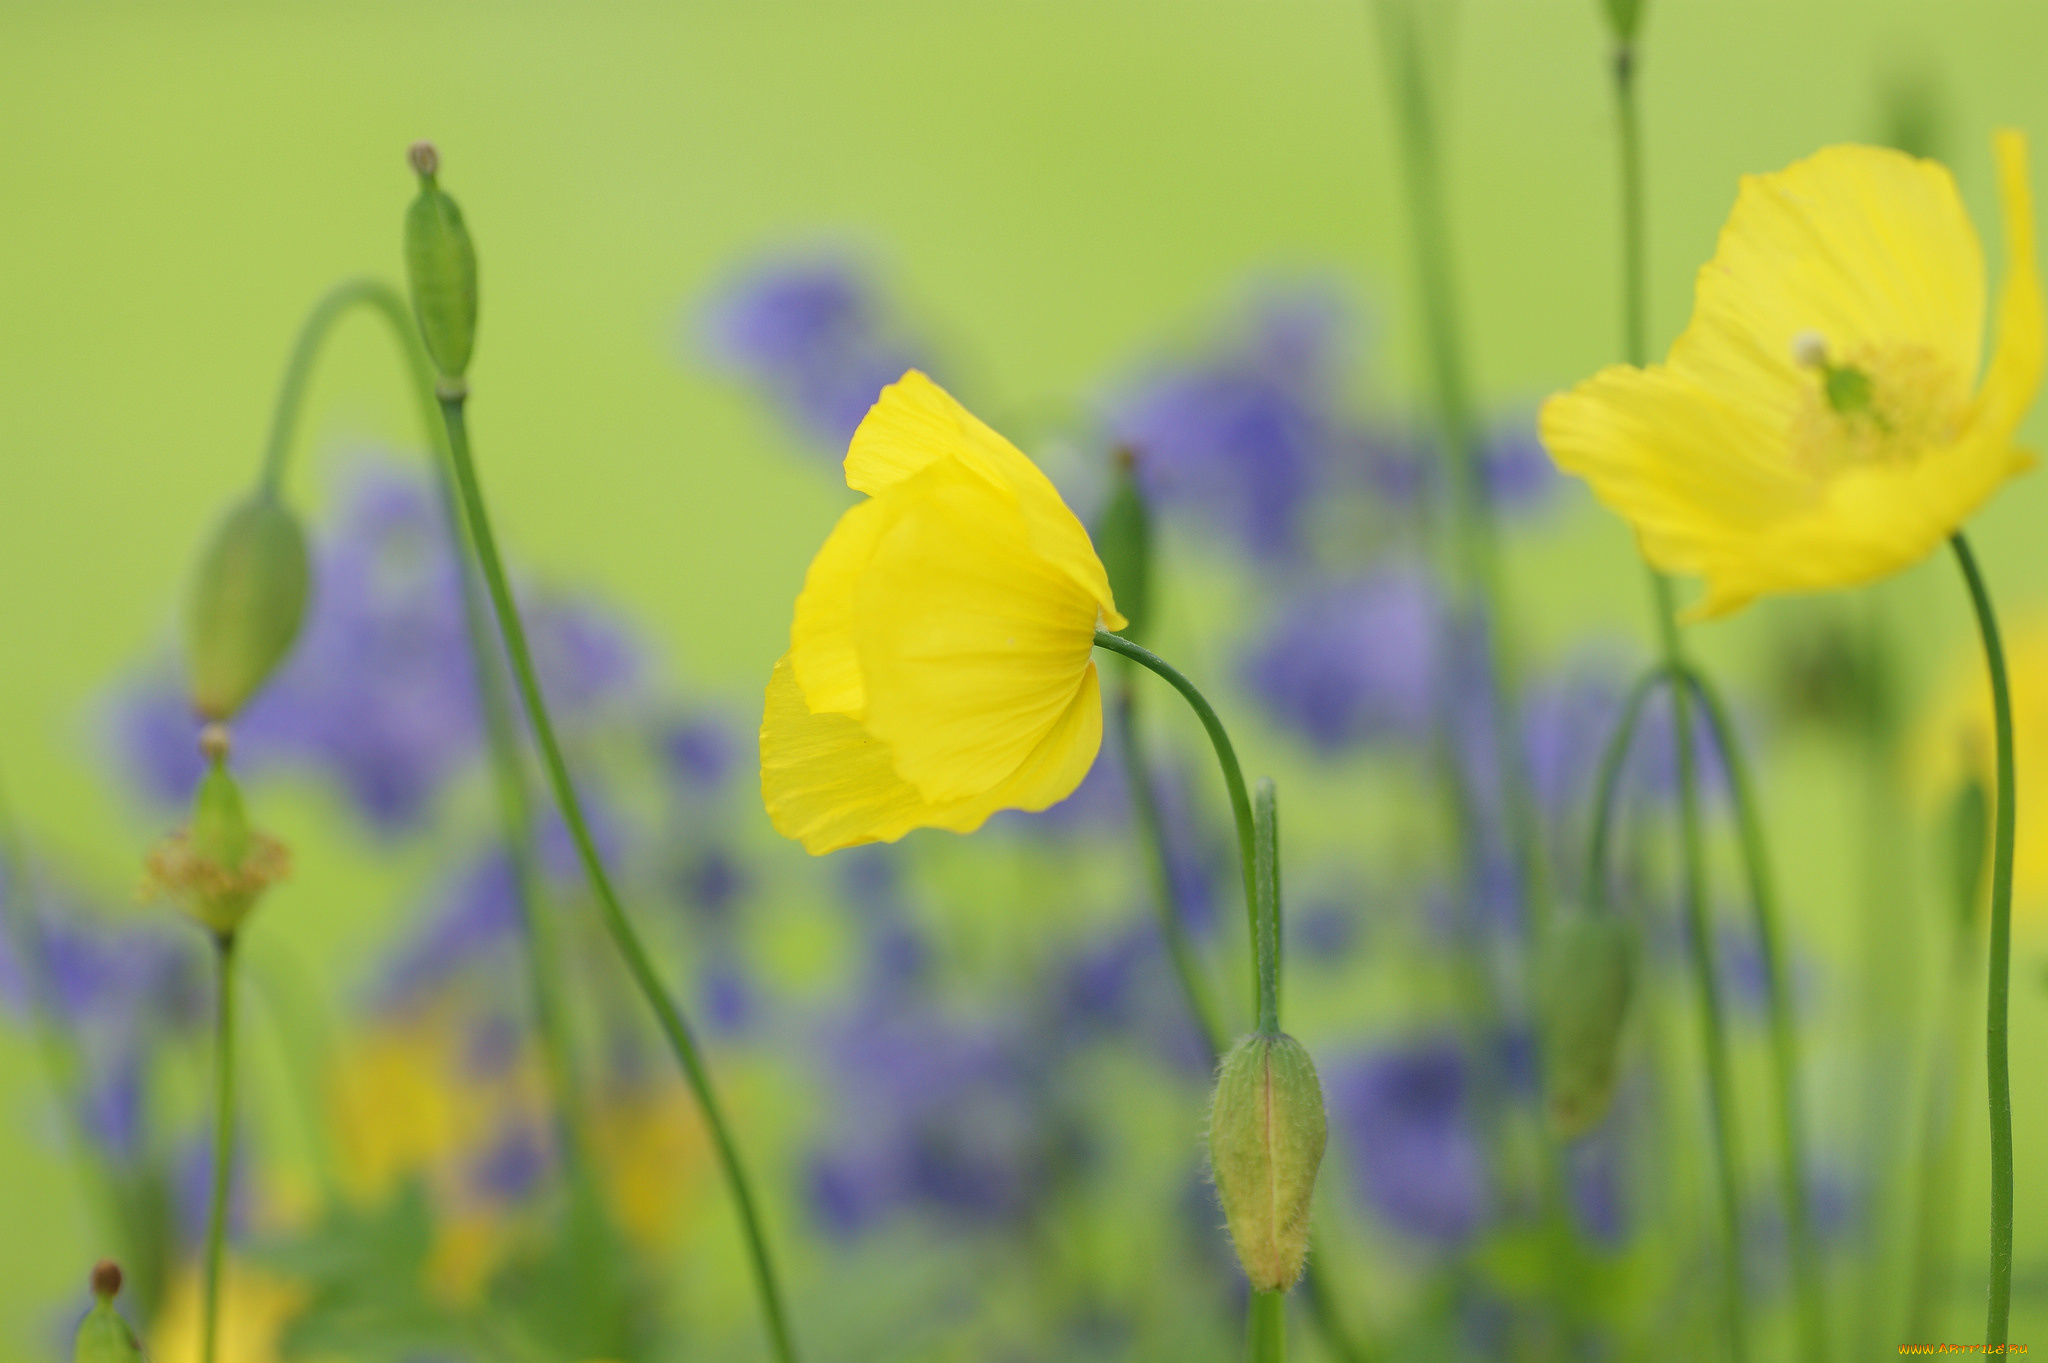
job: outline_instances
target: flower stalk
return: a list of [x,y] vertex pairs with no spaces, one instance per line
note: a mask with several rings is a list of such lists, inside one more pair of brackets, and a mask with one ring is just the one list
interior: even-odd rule
[[2014,1203],[2013,1141],[2008,1043],[2012,896],[2016,817],[2012,704],[2001,637],[1989,591],[1966,537],[1959,530],[1950,540],[1972,602],[1990,679],[1995,723],[1996,771],[1986,1027],[1986,1053],[1991,1165],[1990,1266],[1987,1300],[1986,1346],[1993,1347],[2007,1344],[2011,1294]]
[[203,1254],[202,1363],[215,1363],[217,1355],[219,1312],[233,1155],[235,1085],[234,1076],[236,932],[232,929],[211,934],[215,949],[217,987],[214,1060],[214,1124],[208,1218]]

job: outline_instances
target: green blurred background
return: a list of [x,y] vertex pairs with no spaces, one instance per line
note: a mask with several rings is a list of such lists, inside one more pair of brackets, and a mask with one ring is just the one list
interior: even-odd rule
[[[501,532],[535,575],[599,588],[648,629],[672,674],[747,703],[784,644],[792,595],[843,498],[759,403],[697,360],[690,311],[733,266],[779,245],[848,240],[884,262],[909,314],[931,324],[985,411],[1062,409],[1091,397],[1158,343],[1204,326],[1258,274],[1333,271],[1381,324],[1358,382],[1387,411],[1416,402],[1403,215],[1374,30],[1365,0],[866,0],[862,3],[151,5],[11,0],[0,16],[0,772],[30,838],[84,881],[124,893],[156,824],[114,784],[103,725],[109,683],[167,643],[181,576],[211,518],[254,472],[282,362],[300,317],[331,281],[361,271],[396,278],[407,143],[431,135],[480,245],[484,294],[471,427]],[[1933,90],[1941,135],[1979,222],[1989,223],[1988,130],[2012,122],[2048,143],[2048,11],[2013,0],[1652,0],[1643,59],[1655,336],[1674,335],[1740,173],[1772,169],[1827,142],[1878,136],[1888,90]],[[1525,406],[1616,356],[1615,183],[1602,36],[1594,0],[1464,0],[1451,23],[1450,180],[1474,367],[1489,403]],[[0,1337],[13,1341],[74,1283],[92,1252],[70,1183],[15,1119],[35,1081],[27,1044],[7,1030],[0,1052]],[[1512,549],[1510,583],[1528,654],[1540,660],[1589,627],[1640,635],[1647,607],[1626,534],[1583,498]],[[1852,854],[1857,770],[1837,753],[1793,747],[1775,754],[1767,789],[1797,931],[1851,961],[1863,906]],[[300,854],[289,932],[341,989],[389,923],[364,909],[407,873],[330,831],[311,807],[281,816]],[[416,442],[384,336],[356,322],[321,373],[296,488],[320,515],[323,457],[357,444]],[[2015,1043],[2023,1274],[2048,1262],[2039,945],[2022,932]],[[2019,483],[1980,518],[1979,548],[2009,613],[2048,599],[2048,480]],[[1939,561],[1874,592],[1927,682],[1969,638],[1962,596]],[[1698,632],[1700,649],[1740,683],[1803,607],[1770,603]],[[2015,1339],[2048,1321],[2036,1298]],[[1919,1015],[1906,968],[1900,1016]]]

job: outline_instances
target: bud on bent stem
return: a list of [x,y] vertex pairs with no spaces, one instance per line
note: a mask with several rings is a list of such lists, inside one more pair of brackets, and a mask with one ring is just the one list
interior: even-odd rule
[[1211,1170],[1240,1262],[1254,1291],[1285,1292],[1302,1274],[1309,1246],[1311,1201],[1328,1134],[1320,1084],[1306,1049],[1286,1034],[1254,1034],[1241,1038],[1221,1062],[1210,1115],[1209,1144]]
[[231,511],[202,557],[189,601],[186,624],[190,695],[195,711],[210,721],[226,720],[237,714],[286,657],[300,629],[309,595],[310,569],[305,537],[293,513],[268,492],[259,492]]

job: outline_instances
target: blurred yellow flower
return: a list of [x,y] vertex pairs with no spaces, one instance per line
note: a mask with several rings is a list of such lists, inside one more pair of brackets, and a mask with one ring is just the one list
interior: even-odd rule
[[[2034,921],[2048,921],[2048,804],[2030,785],[2029,774],[2048,771],[2048,616],[2036,615],[2005,631],[2004,642],[2013,710],[2016,795],[2015,908]],[[1993,716],[1988,682],[1981,657],[1973,651],[1967,659],[1959,659],[1919,725],[1912,748],[1913,784],[1928,807],[1939,811],[1974,777],[1990,801],[1996,788]]]
[[816,854],[871,841],[892,841],[918,826],[971,832],[1000,808],[1043,809],[1068,795],[1086,774],[1100,747],[1102,705],[1092,652],[1095,627],[1123,628],[1102,566],[1082,525],[1031,461],[921,373],[913,371],[885,389],[854,435],[845,462],[847,483],[870,497],[843,515],[812,563],[796,605],[790,649],[777,664],[767,689],[761,743],[764,801],[775,827]]
[[[271,1276],[243,1263],[229,1258],[222,1281],[216,1363],[279,1363],[279,1347],[284,1331],[305,1300],[305,1290],[287,1280]],[[174,1279],[150,1334],[150,1357],[158,1363],[198,1363],[201,1351],[200,1307],[201,1289],[197,1274],[186,1274]]]
[[1994,142],[2008,263],[1998,307],[1996,350],[1978,387],[1987,295],[1982,249],[1948,171],[1937,163],[1870,146],[1833,146],[1776,174],[1745,177],[1714,257],[1698,275],[1694,317],[1662,366],[1613,366],[1544,404],[1541,436],[1559,467],[1587,479],[1600,499],[1634,526],[1644,556],[1663,571],[1704,576],[1708,588],[1693,617],[1725,616],[1763,594],[1849,587],[1895,572],[1938,547],[2000,484],[2033,464],[2012,442],[2041,377],[2044,339],[2024,136],[2002,130]]

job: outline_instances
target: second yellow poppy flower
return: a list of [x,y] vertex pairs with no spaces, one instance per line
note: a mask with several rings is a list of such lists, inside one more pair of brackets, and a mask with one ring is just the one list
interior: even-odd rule
[[971,832],[1000,808],[1042,809],[1071,794],[1098,755],[1102,724],[1099,686],[1092,654],[1095,628],[1125,626],[1087,533],[1039,468],[924,375],[913,370],[884,391],[854,435],[845,462],[847,483],[870,498],[845,513],[813,561],[796,605],[790,649],[776,665],[767,690],[761,745],[764,804],[777,829],[817,854],[860,843],[893,840],[920,826]]

